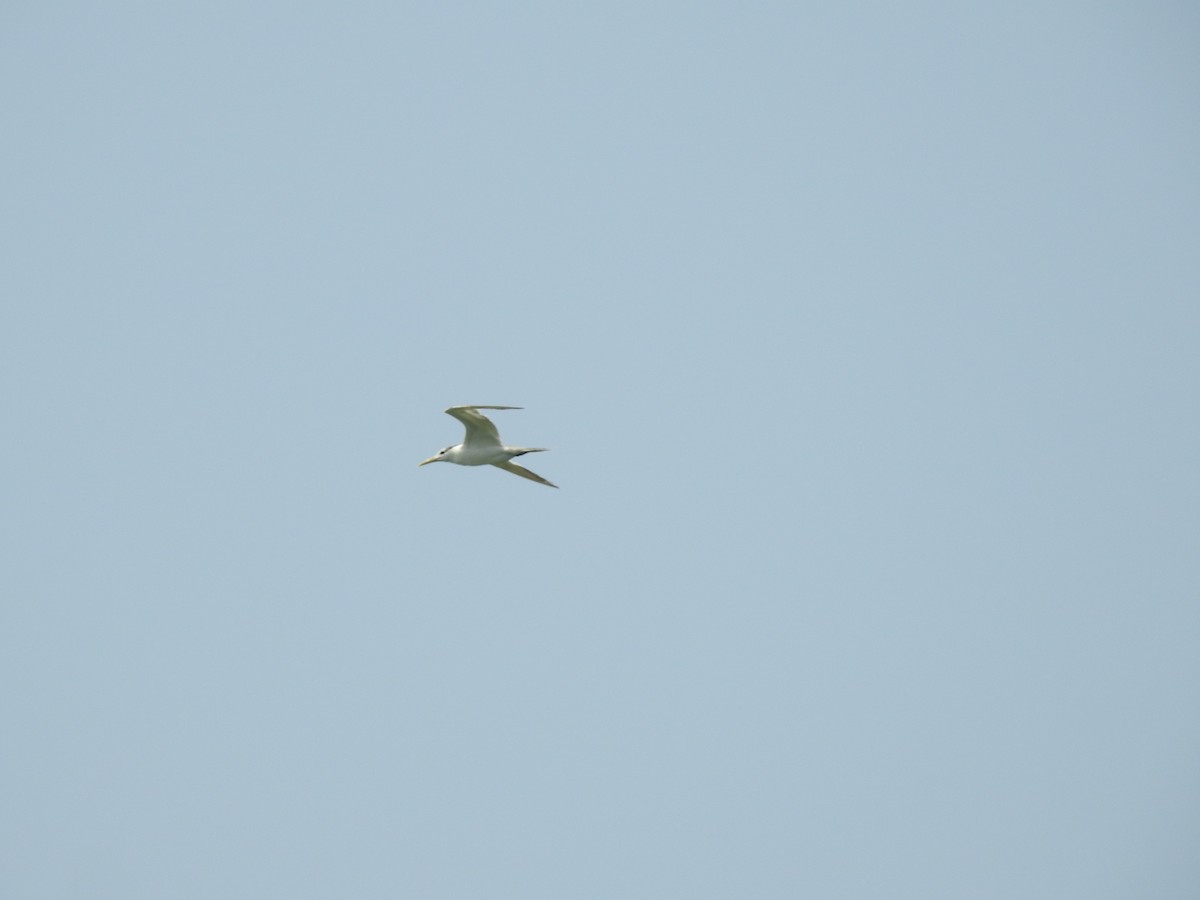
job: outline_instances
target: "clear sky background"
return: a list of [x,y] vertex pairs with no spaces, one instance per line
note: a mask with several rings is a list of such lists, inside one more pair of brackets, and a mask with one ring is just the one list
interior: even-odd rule
[[[1200,15],[1190,3],[59,3],[9,2],[0,18],[0,365],[3,423],[0,661],[0,895],[31,899],[494,898],[1194,899],[1200,890]],[[529,462],[558,492],[495,470],[415,464],[462,434],[442,408],[465,403],[525,406],[494,417],[508,442],[553,448]]]

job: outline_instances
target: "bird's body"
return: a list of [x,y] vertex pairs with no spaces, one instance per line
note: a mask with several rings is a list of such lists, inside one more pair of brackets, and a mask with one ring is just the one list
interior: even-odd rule
[[543,452],[546,448],[511,447],[503,444],[495,426],[479,409],[500,410],[520,409],[519,407],[497,406],[457,406],[446,409],[445,412],[460,421],[465,427],[464,443],[445,448],[433,456],[421,462],[419,466],[434,462],[449,462],[460,465],[471,466],[491,465],[536,482],[553,487],[558,487],[536,474],[510,461],[515,457],[534,452]]

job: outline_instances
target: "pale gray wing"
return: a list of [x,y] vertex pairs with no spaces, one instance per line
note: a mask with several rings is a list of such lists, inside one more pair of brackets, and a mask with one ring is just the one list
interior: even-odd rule
[[521,408],[502,406],[473,406],[454,406],[445,410],[447,414],[455,418],[463,424],[466,432],[464,442],[465,446],[485,447],[490,446],[502,446],[498,432],[494,424],[485,416],[477,411],[481,409],[495,409],[500,410]]
[[501,463],[493,463],[494,466],[522,477],[557,489],[558,486],[554,484],[533,472],[510,461]]

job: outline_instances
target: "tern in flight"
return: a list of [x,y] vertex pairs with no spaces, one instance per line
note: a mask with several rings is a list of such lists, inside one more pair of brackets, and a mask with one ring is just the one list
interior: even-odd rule
[[417,465],[421,466],[436,462],[447,462],[468,466],[492,465],[498,468],[551,487],[557,486],[533,472],[511,462],[513,458],[529,453],[544,451],[548,448],[510,447],[502,443],[495,425],[478,410],[499,410],[522,409],[518,407],[473,405],[449,407],[445,412],[465,425],[465,437],[463,443],[445,448]]

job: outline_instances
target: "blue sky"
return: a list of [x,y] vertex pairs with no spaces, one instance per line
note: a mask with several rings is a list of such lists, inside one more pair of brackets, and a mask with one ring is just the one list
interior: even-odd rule
[[[1193,898],[1200,887],[1200,722],[1198,327],[1200,323],[1200,18],[1184,4],[182,4],[11,3],[0,22],[1,162],[0,367],[4,421],[0,570],[4,895],[43,898],[964,898]],[[492,470],[415,464],[462,434],[442,408],[463,403],[525,406],[495,417],[508,442],[553,448],[531,463],[559,492]]]

